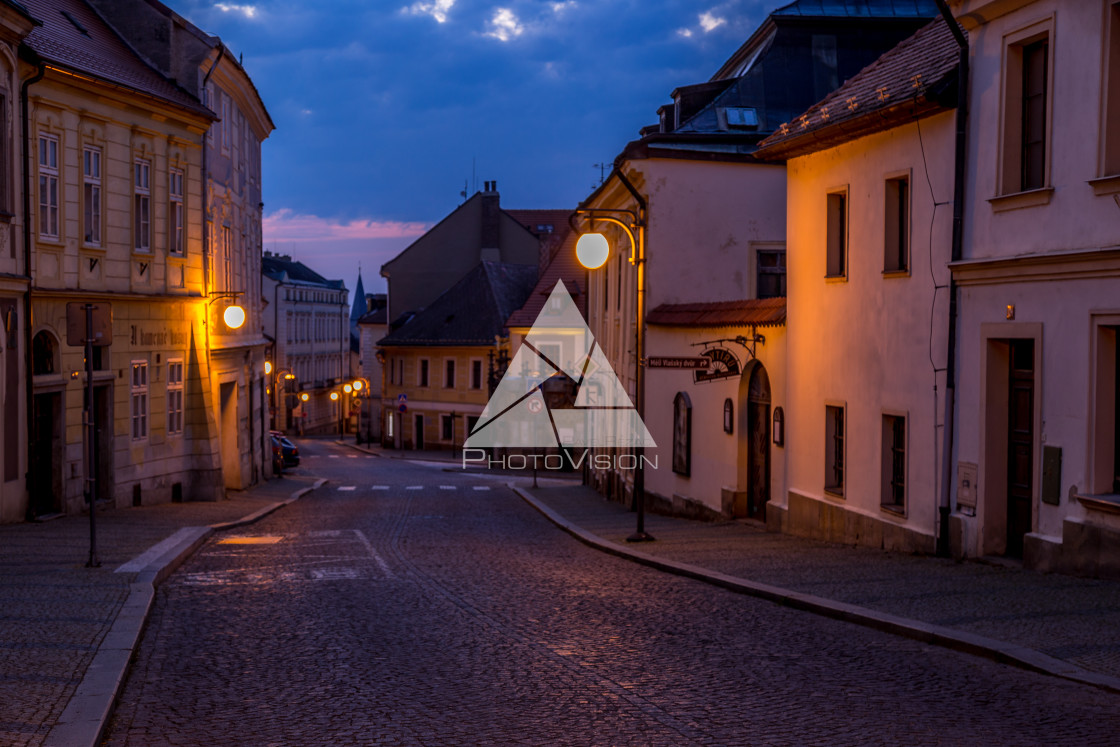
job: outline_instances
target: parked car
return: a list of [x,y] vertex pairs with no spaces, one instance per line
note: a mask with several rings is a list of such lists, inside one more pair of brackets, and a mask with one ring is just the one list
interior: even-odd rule
[[284,467],[293,466],[298,466],[300,462],[299,448],[279,431],[271,431],[271,436],[281,445],[282,459],[282,463]]
[[283,447],[280,441],[274,434],[270,436],[272,451],[272,465],[274,474],[279,475],[283,474]]

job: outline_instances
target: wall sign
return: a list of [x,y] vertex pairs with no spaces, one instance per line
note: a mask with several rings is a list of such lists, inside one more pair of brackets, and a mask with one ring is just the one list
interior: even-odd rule
[[734,354],[725,348],[712,348],[702,352],[701,355],[709,359],[710,364],[707,370],[702,371],[698,370],[694,374],[694,381],[697,383],[739,376],[741,372],[740,362]]

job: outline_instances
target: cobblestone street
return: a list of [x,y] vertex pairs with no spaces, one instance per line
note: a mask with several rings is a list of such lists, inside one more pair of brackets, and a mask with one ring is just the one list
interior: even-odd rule
[[305,446],[305,454],[332,483],[253,526],[217,534],[161,588],[143,641],[105,741],[107,745],[287,744],[719,744],[1112,744],[1120,727],[1120,699],[1114,694],[764,602],[642,567],[585,547],[551,525],[498,480],[447,472],[397,460],[356,458],[340,447],[322,442]]

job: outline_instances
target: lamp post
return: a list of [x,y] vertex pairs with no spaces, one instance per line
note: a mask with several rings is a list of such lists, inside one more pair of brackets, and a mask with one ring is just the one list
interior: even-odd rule
[[362,440],[361,435],[361,419],[362,399],[368,397],[369,393],[369,383],[366,379],[359,377],[352,382],[353,396],[357,399],[358,407],[356,411],[355,438],[356,444],[361,444]]
[[[639,417],[644,423],[645,407],[644,358],[645,328],[645,236],[647,225],[647,202],[620,169],[616,168],[612,171],[636,202],[636,209],[577,208],[570,218],[573,229],[580,233],[575,221],[580,217],[586,218],[592,231],[581,234],[576,247],[577,258],[584,267],[593,270],[603,266],[608,259],[610,247],[604,234],[594,232],[594,223],[598,221],[617,226],[625,232],[631,244],[630,263],[636,267],[635,383],[636,399],[635,405]],[[634,498],[637,516],[636,531],[626,538],[629,543],[655,540],[645,530],[645,499],[643,447],[635,447],[636,467],[634,478]]]
[[343,434],[342,408],[339,404],[340,394],[336,391],[331,391],[330,396],[331,402],[335,402],[338,409],[338,415],[339,437],[341,441]]

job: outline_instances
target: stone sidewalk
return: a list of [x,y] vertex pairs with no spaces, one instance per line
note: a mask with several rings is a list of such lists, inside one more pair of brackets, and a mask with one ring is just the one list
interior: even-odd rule
[[[100,509],[95,517],[100,568],[88,568],[90,535],[88,515],[63,517],[52,521],[0,526],[0,745],[73,744],[74,734],[51,733],[67,713],[74,711],[82,693],[90,690],[92,663],[103,656],[119,618],[123,618],[140,591],[151,590],[157,572],[170,572],[184,543],[168,540],[183,537],[193,542],[208,533],[213,525],[253,518],[292,499],[295,493],[311,488],[314,478],[289,477],[273,480],[219,502],[193,502],[121,509]],[[106,693],[87,693],[98,697],[82,701],[100,706]],[[88,720],[89,713],[77,713],[74,718]]]
[[824,543],[768,532],[758,524],[736,521],[709,523],[646,514],[646,530],[656,541],[630,544],[624,539],[634,532],[636,515],[583,486],[520,489],[521,494],[556,523],[584,541],[650,565],[793,606],[962,650],[1120,692],[1120,582],[1077,578],[978,562],[965,562]]

